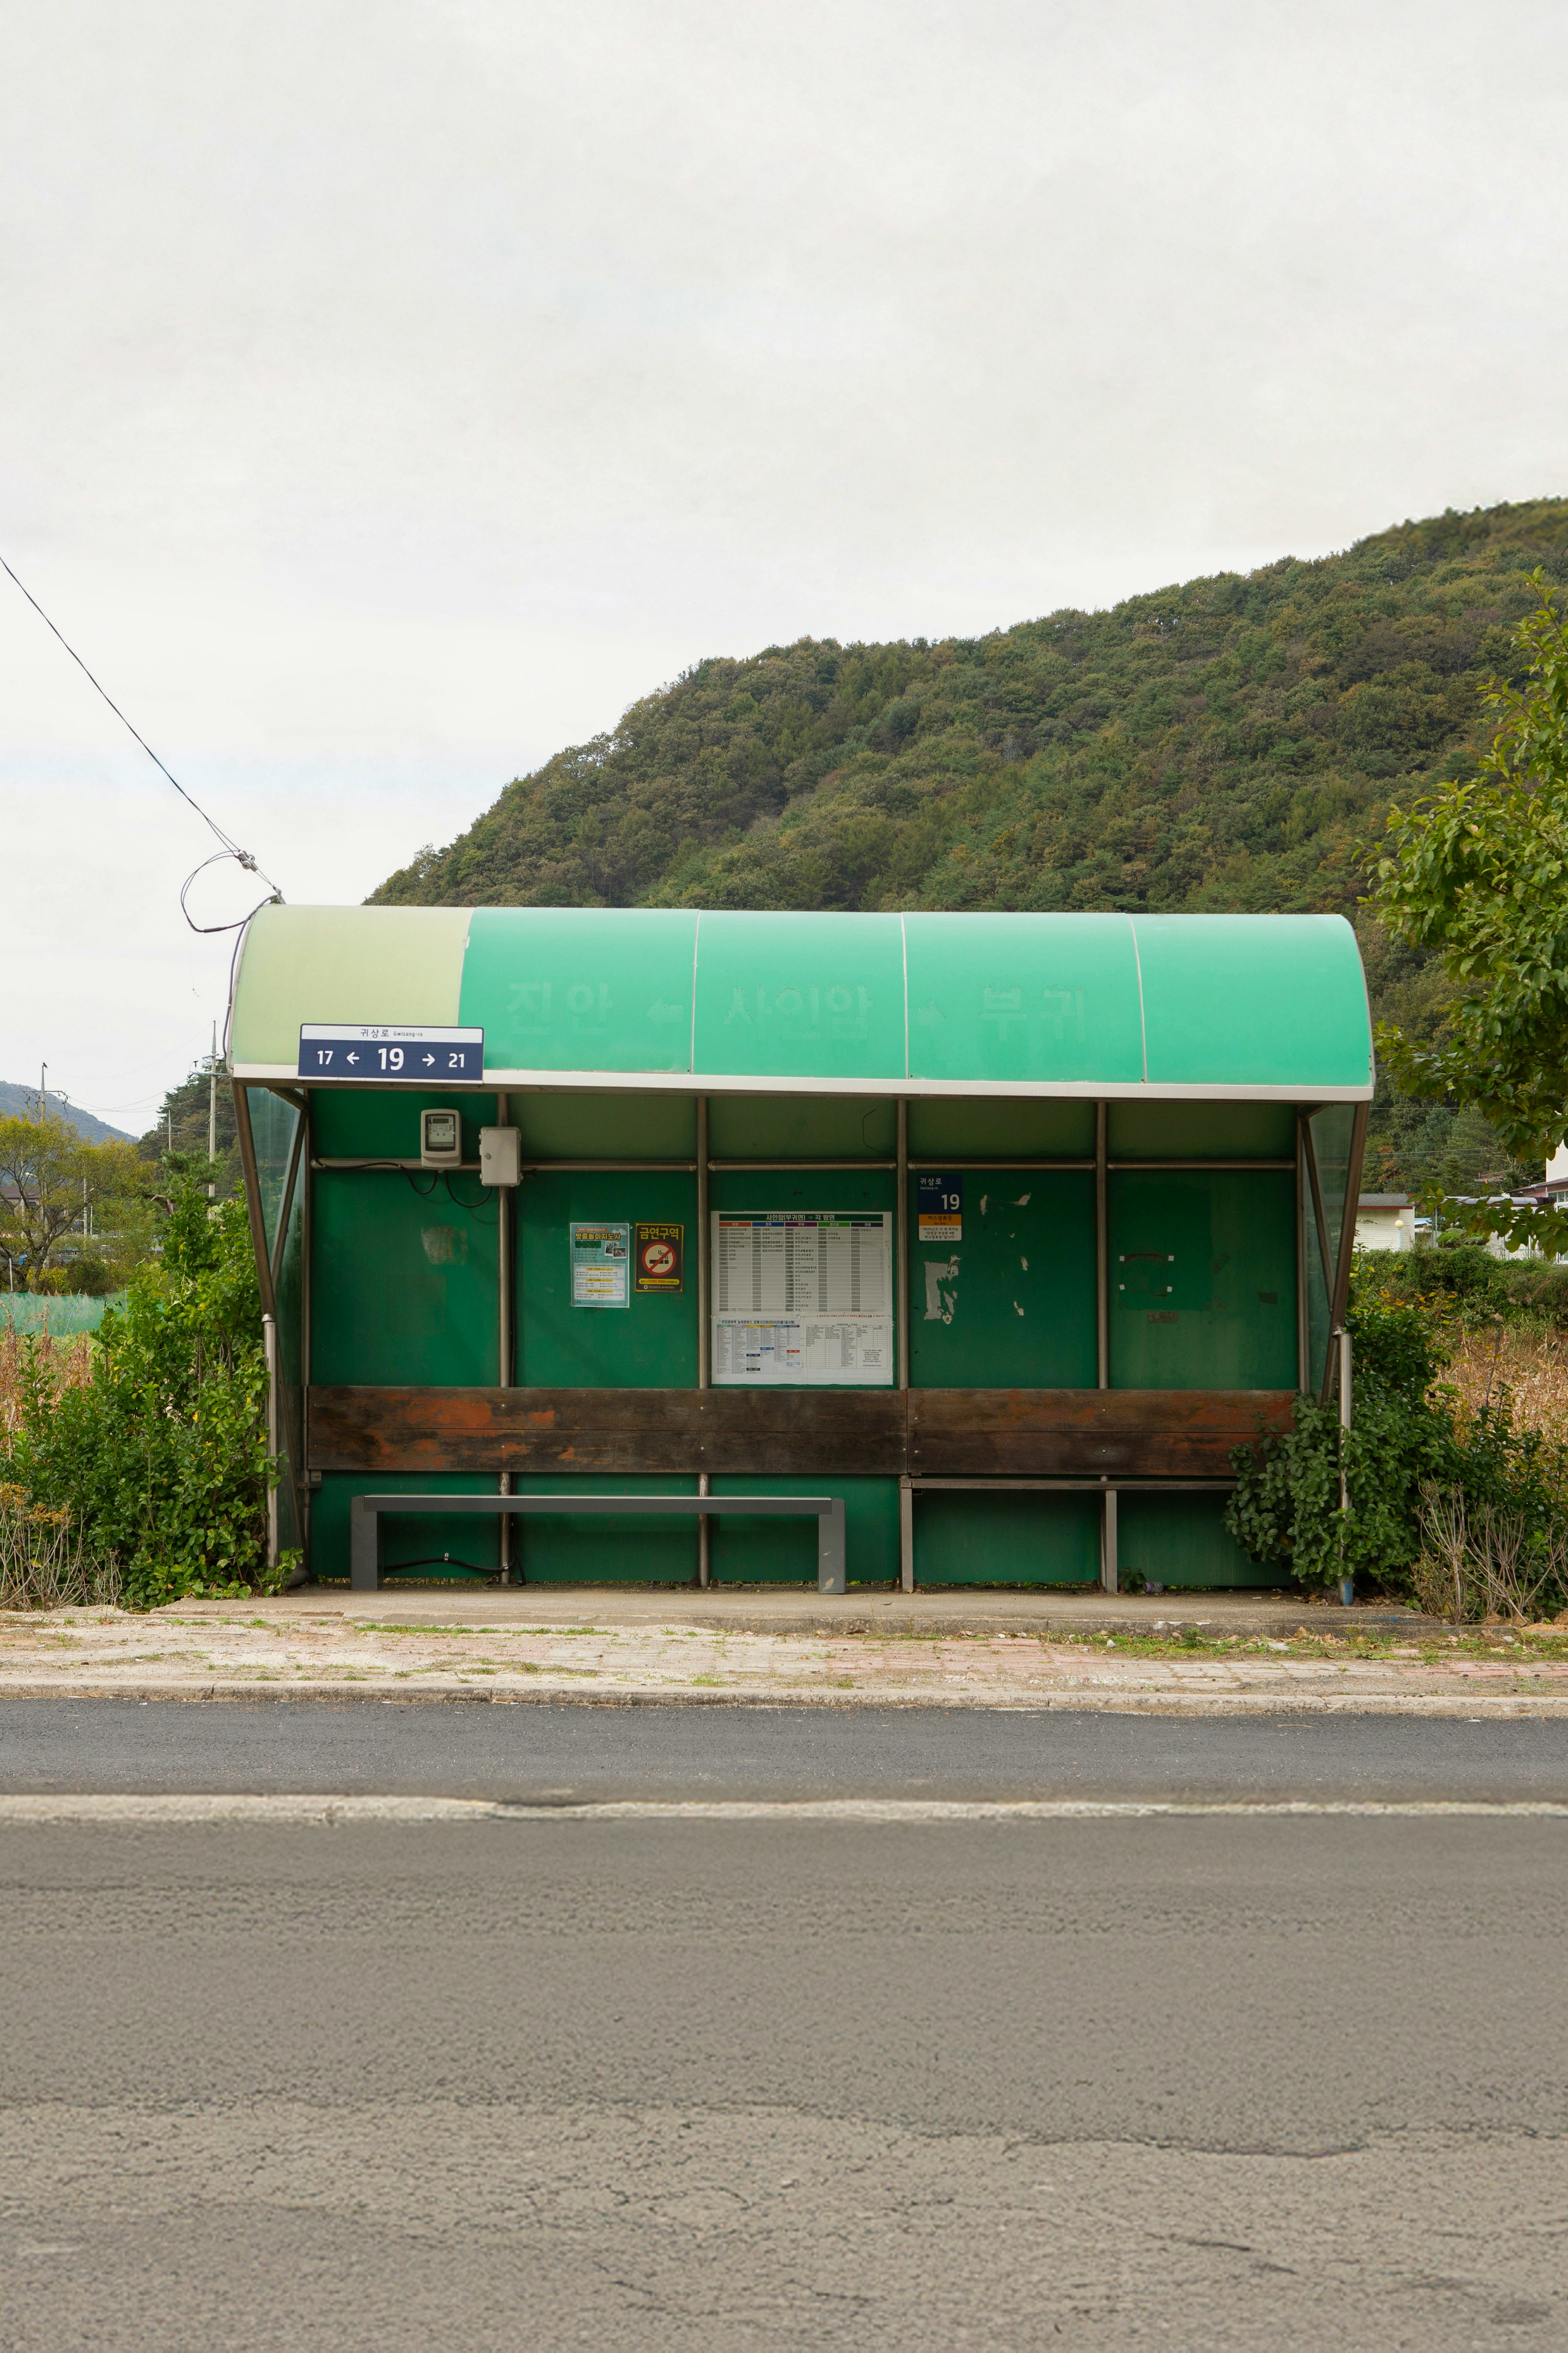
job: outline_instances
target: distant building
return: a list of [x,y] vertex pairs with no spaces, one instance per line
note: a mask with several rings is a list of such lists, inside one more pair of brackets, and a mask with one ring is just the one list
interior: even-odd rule
[[1355,1240],[1357,1248],[1407,1252],[1414,1249],[1415,1239],[1415,1210],[1410,1195],[1403,1193],[1363,1193],[1359,1196],[1355,1227]]

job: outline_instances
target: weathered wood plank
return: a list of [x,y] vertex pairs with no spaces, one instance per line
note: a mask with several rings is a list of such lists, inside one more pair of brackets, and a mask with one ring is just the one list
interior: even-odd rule
[[1292,1398],[1283,1392],[1015,1390],[812,1391],[339,1388],[310,1393],[310,1469],[370,1474],[517,1472],[616,1474],[700,1471],[771,1475],[938,1475],[1090,1476],[1226,1475],[1233,1448],[1289,1422]]
[[543,1471],[609,1472],[708,1471],[897,1475],[905,1466],[905,1413],[898,1392],[775,1392],[668,1389],[332,1388],[311,1391],[311,1469],[395,1472]]
[[910,1392],[910,1470],[929,1475],[1100,1476],[1223,1476],[1230,1473],[1232,1449],[1255,1439],[1260,1427],[1287,1428],[1294,1401],[1289,1392],[1245,1391],[925,1390]]

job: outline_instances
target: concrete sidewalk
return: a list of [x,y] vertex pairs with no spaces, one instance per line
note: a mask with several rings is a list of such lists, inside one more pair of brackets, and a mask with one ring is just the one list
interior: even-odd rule
[[1061,1603],[1026,1599],[998,1628],[994,1595],[972,1613],[942,1596],[803,1600],[797,1594],[612,1594],[573,1589],[400,1596],[295,1595],[267,1603],[178,1604],[143,1616],[96,1609],[0,1618],[0,1695],[217,1699],[448,1699],[652,1704],[1098,1709],[1209,1714],[1269,1711],[1568,1714],[1568,1629],[1468,1630],[1464,1642],[1408,1615],[1394,1620],[1402,1639],[1366,1650],[1337,1630],[1381,1630],[1375,1615],[1192,1598],[1184,1628],[1162,1599],[1075,1601],[1064,1626]]

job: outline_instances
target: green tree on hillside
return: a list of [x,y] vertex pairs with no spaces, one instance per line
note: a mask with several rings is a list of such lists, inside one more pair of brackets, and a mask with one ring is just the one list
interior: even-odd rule
[[[1380,1049],[1409,1094],[1449,1099],[1483,1115],[1509,1148],[1520,1154],[1549,1152],[1568,1134],[1568,624],[1543,572],[1530,577],[1535,599],[1512,638],[1513,677],[1489,681],[1481,698],[1498,724],[1474,775],[1388,814],[1389,849],[1377,867],[1376,902],[1388,927],[1416,947],[1437,955],[1453,992],[1444,1036],[1426,1040],[1388,1023],[1380,1028]],[[1476,1211],[1477,1223],[1554,1250],[1568,1250],[1568,1217],[1555,1211],[1512,1212],[1500,1206]]]
[[86,1229],[89,1218],[103,1226],[143,1193],[145,1171],[130,1143],[87,1144],[61,1119],[0,1118],[0,1283],[35,1293],[50,1287],[51,1272],[63,1270],[67,1237],[80,1236],[72,1255],[79,1263],[92,1258]]
[[[491,809],[447,849],[428,849],[374,894],[379,903],[841,908],[1342,911],[1358,923],[1374,1008],[1414,1041],[1441,1041],[1449,991],[1435,954],[1369,914],[1359,900],[1386,810],[1471,774],[1489,678],[1511,661],[1512,629],[1536,604],[1531,574],[1568,581],[1568,501],[1546,500],[1406,523],[1318,562],[1286,559],[1251,575],[1193,580],[1094,614],[1068,610],[979,638],[847,646],[807,638],[742,659],[711,658],[627,711],[612,733],[563,751],[505,789]],[[1372,1120],[1373,1166],[1387,1187],[1419,1184],[1436,1172],[1521,1181],[1540,1175],[1539,1157],[1446,1100],[1415,1110],[1383,1080]]]

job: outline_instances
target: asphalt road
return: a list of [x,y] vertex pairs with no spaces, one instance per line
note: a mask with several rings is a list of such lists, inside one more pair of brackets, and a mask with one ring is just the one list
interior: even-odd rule
[[0,1700],[0,1791],[406,1793],[513,1799],[860,1796],[1281,1798],[1568,1799],[1568,1722],[1290,1715],[1235,1718],[921,1708],[540,1704],[265,1702],[253,1704],[27,1698]]
[[[1191,1817],[907,1825],[576,1820],[565,1815],[460,1823],[0,1828],[0,2353],[236,2353],[300,2348],[310,2353],[1029,2353],[1032,2348],[1432,2353],[1568,2342],[1565,2059],[1556,1999],[1568,1916],[1568,1819]],[[536,1795],[552,1772],[582,1794],[876,1792],[915,1763],[947,1794],[1162,1787],[1340,1790],[1376,1775],[1427,1795],[1445,1774],[1503,1797],[1562,1792],[1556,1727],[1338,1720],[1323,1727],[1099,1717],[1059,1717],[810,1718],[753,1711],[26,1704],[0,1719],[5,1785],[123,1788],[126,1762],[177,1788],[391,1786],[393,1748],[421,1786]]]

